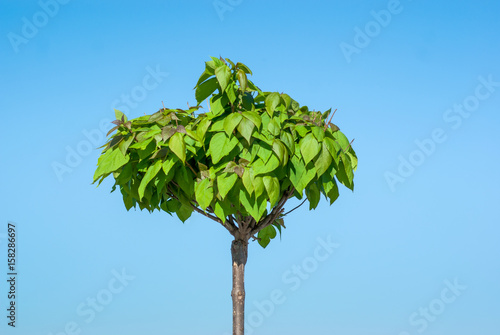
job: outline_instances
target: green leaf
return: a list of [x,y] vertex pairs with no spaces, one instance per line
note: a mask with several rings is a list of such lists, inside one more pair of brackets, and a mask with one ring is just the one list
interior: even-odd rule
[[298,125],[294,128],[296,131],[300,136],[301,137],[305,137],[309,132],[308,128],[306,126],[302,125]]
[[357,170],[358,160],[356,155],[354,151],[355,150],[350,149],[346,154],[349,158],[351,162],[351,166],[354,173]]
[[197,142],[202,142],[201,137],[200,139],[197,132],[192,130],[188,128],[184,130],[186,131],[186,133],[189,137],[190,138]]
[[150,141],[146,148],[137,152],[139,156],[140,159],[143,160],[149,157],[157,150],[156,143],[153,139],[152,141]]
[[254,179],[252,175],[253,174],[253,170],[251,169],[245,169],[245,170],[242,177],[242,181],[245,188],[249,194],[252,194],[254,192],[254,188],[253,181]]
[[316,171],[312,162],[305,166],[305,171],[300,180],[299,184],[301,189],[304,189],[310,185],[310,184],[316,176]]
[[237,68],[242,69],[245,73],[253,75],[252,74],[252,73],[250,69],[245,65],[241,63],[238,62],[236,65]]
[[164,189],[165,185],[171,180],[171,176],[166,176],[160,169],[160,171],[156,177],[154,183],[156,192],[157,192],[160,197],[164,194],[165,190]]
[[263,161],[265,163],[268,161],[272,154],[272,146],[264,142],[259,142],[258,145],[252,146],[252,148],[253,150],[253,147],[257,147],[258,149],[256,152],[257,154]]
[[243,206],[248,213],[258,222],[261,218],[266,210],[267,202],[267,198],[263,195],[257,198],[255,194],[250,195],[243,187],[239,192],[240,201]]
[[165,160],[162,165],[162,168],[165,174],[166,175],[168,176],[172,168],[176,163],[177,162],[174,158],[170,157]]
[[285,146],[280,140],[276,139],[275,139],[273,143],[273,150],[279,159],[280,163],[284,166],[287,164],[288,160],[288,152]]
[[265,94],[250,80],[248,80],[248,88],[252,91],[256,91],[261,95]]
[[124,204],[128,212],[132,207],[136,206],[135,205],[135,202],[133,196],[129,194],[124,194],[123,198]]
[[224,146],[227,141],[227,138],[225,134],[221,132],[219,132],[212,137],[210,142],[209,147],[212,159],[213,164],[214,164],[218,163],[223,156],[223,150]]
[[292,135],[286,131],[281,131],[280,139],[286,146],[289,150],[291,155],[293,155],[295,151],[295,143]]
[[206,115],[211,119],[212,119],[224,113],[226,105],[227,105],[229,101],[227,97],[223,95],[217,95],[210,99],[210,106],[211,112]]
[[194,192],[194,183],[192,171],[188,170],[185,166],[181,166],[175,170],[175,174],[174,177],[175,181],[179,186],[188,196],[192,196]]
[[250,144],[251,137],[255,126],[253,122],[246,118],[243,118],[239,124],[237,128],[238,131],[247,141]]
[[245,209],[254,219],[258,216],[256,212],[254,212],[255,196],[256,195],[252,195],[248,194],[245,189],[241,189],[240,192],[239,196],[241,204]]
[[199,206],[205,211],[212,201],[214,195],[213,192],[213,185],[207,177],[199,182],[196,183],[195,188],[195,194],[196,200]]
[[233,136],[230,140],[224,132],[217,132],[212,138],[209,146],[210,152],[212,159],[213,164],[217,164],[221,159],[223,157],[229,154],[236,146],[239,142],[237,138]]
[[177,212],[182,205],[178,200],[174,199],[169,199],[168,201],[164,201],[161,206],[161,207],[165,212],[169,213],[173,213]]
[[[353,190],[354,186],[352,179],[346,174],[346,168],[343,162],[341,161],[340,161],[338,170],[336,174],[337,179],[345,186],[350,189]],[[350,165],[349,163],[349,167],[350,169]],[[352,174],[352,169],[351,172]]]
[[153,164],[153,165],[149,167],[146,173],[141,181],[138,192],[139,194],[139,200],[142,200],[146,188],[148,184],[158,173],[162,167],[162,161],[158,160]]
[[235,68],[235,64],[228,58],[225,58],[226,61],[231,64],[232,68],[234,69]]
[[338,131],[337,131],[333,133],[333,135],[334,137],[339,144],[341,148],[343,151],[347,151],[349,147],[349,141],[345,135],[342,132]]
[[205,70],[200,77],[196,85],[196,87],[209,78],[214,75],[214,65],[213,61],[209,62],[206,62],[205,65]]
[[291,98],[288,94],[283,93],[280,95],[283,100],[285,104],[285,109],[287,112],[290,108],[291,103],[292,99]]
[[169,142],[169,146],[173,153],[184,163],[186,159],[186,147],[182,133],[176,133],[170,138]]
[[322,144],[322,148],[320,153],[315,160],[314,163],[316,170],[317,176],[319,177],[325,173],[331,164],[332,162],[332,158],[330,153],[325,143],[323,141]]
[[265,186],[263,181],[263,177],[259,176],[255,176],[253,180],[253,184],[254,188],[255,196],[258,197],[265,191]]
[[264,248],[266,248],[268,244],[269,244],[271,239],[274,239],[277,235],[275,227],[272,225],[270,225],[265,228],[260,230],[258,233],[258,243]]
[[[330,179],[324,175],[323,178],[323,187],[330,201],[330,205],[332,205],[337,198],[339,197],[339,193],[338,186],[334,178]],[[324,179],[328,178],[328,180]]]
[[305,172],[305,166],[303,163],[303,161],[296,156],[295,155],[291,157],[290,161],[291,165],[290,168],[290,180],[297,191],[298,193],[302,194],[304,188],[302,187],[301,180]]
[[[124,113],[123,113],[120,111],[116,109],[114,109],[116,120],[121,120],[119,121],[127,122],[128,120]],[[123,117],[123,121],[122,119]]]
[[242,70],[238,70],[237,75],[238,80],[240,84],[241,90],[243,92],[245,92],[247,87],[247,77],[244,71]]
[[144,150],[153,140],[153,138],[149,138],[149,139],[143,141],[137,142],[133,144],[128,148],[131,148],[135,149]]
[[224,156],[228,155],[239,143],[238,139],[234,136],[229,139],[228,140],[225,144],[223,151]]
[[229,100],[232,103],[230,104],[234,104],[237,98],[237,88],[236,84],[232,83],[230,85],[229,84],[225,90],[225,91]]
[[179,219],[184,223],[192,215],[193,209],[193,208],[184,204],[182,204],[176,213]]
[[316,208],[319,202],[320,198],[320,192],[315,182],[307,188],[306,189],[306,195],[309,201],[310,205],[310,210]]
[[221,91],[225,91],[226,88],[229,82],[231,76],[231,72],[228,66],[224,64],[215,69],[215,74],[218,82],[221,88]]
[[[354,176],[353,172],[352,163],[351,163],[348,155],[344,155],[343,157],[342,155],[342,164],[345,170],[346,174],[347,177],[351,185],[352,184],[353,186],[353,180]],[[341,166],[338,168],[342,168]]]
[[[224,64],[224,62],[220,59],[216,57],[211,56],[211,58],[213,62],[214,66],[212,67],[215,69],[220,66]],[[210,61],[209,63],[211,63]]]
[[238,125],[242,119],[243,118],[241,114],[236,112],[232,113],[230,113],[224,120],[224,129],[226,133],[229,137],[231,136],[234,130]]
[[274,207],[280,197],[280,186],[278,178],[270,176],[264,176],[263,178],[263,182],[270,201],[271,207]]
[[260,128],[262,121],[261,123],[261,118],[259,114],[257,112],[251,111],[243,111],[242,114],[244,117],[251,121],[252,121],[257,128]]
[[311,130],[313,135],[314,135],[319,142],[323,141],[323,140],[325,136],[324,129],[320,127],[316,126],[313,126]]
[[208,129],[211,124],[211,120],[207,119],[208,118],[203,118],[203,119],[198,125],[196,129],[196,132],[201,142],[204,143],[204,141],[205,135]]
[[195,95],[198,105],[203,101],[213,94],[213,93],[218,87],[217,80],[216,78],[212,78],[208,80],[207,80],[197,87],[195,94]]
[[277,106],[279,105],[280,101],[280,94],[276,92],[273,92],[266,97],[265,102],[266,110],[270,117],[271,115],[271,118]]
[[273,136],[277,136],[279,135],[281,130],[279,125],[276,121],[274,117],[273,119],[271,119],[269,123],[267,128],[269,131]]
[[197,87],[206,80],[213,76],[213,74],[211,74],[206,71],[200,76],[200,77],[195,87],[195,88]]
[[131,179],[133,170],[133,165],[130,161],[129,163],[123,166],[119,175],[116,179],[116,184],[121,185],[127,183]]
[[278,158],[273,154],[272,154],[266,164],[262,159],[259,159],[253,163],[252,164],[254,171],[255,176],[268,173],[274,170],[278,167],[280,163]]
[[238,178],[237,174],[233,173],[223,173],[217,177],[217,186],[220,196],[224,199],[235,183]]
[[95,172],[94,177],[94,184],[97,180],[97,179],[106,174],[108,174],[117,170],[128,162],[131,158],[127,155],[123,155],[121,151],[117,148],[113,149],[115,150],[109,151],[99,157],[98,162],[98,167]]
[[119,148],[123,155],[126,155],[128,149],[132,143],[135,137],[134,135],[130,135],[127,139],[121,142],[120,141]]
[[300,150],[303,158],[306,165],[319,153],[320,149],[320,145],[315,138],[312,133],[309,133],[301,140],[299,144],[300,146]]
[[210,132],[220,132],[224,131],[224,126],[223,128],[224,123],[224,119],[220,119],[213,123],[209,129]]
[[218,218],[222,220],[222,222],[225,222],[227,217],[231,214],[231,205],[226,199],[225,201],[217,200],[216,201],[214,205],[214,213]]
[[340,163],[339,162],[339,153],[343,152],[339,144],[334,140],[326,136],[323,142],[326,147],[327,148],[336,164]]
[[148,138],[153,137],[158,134],[162,133],[162,131],[157,125],[153,126],[158,128],[154,128],[144,134],[143,137],[144,139]]

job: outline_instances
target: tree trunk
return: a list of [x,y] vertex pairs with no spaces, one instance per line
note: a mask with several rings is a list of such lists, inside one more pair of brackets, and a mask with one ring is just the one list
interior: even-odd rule
[[232,266],[233,286],[231,294],[233,303],[233,335],[244,335],[244,310],[245,300],[244,277],[244,272],[248,254],[248,241],[236,239],[232,243],[231,247],[232,261]]

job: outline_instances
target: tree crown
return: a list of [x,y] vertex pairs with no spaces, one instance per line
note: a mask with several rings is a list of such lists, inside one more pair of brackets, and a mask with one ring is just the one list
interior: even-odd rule
[[[100,183],[112,173],[115,181],[112,191],[120,189],[126,209],[138,206],[149,211],[160,210],[176,215],[183,223],[196,211],[222,224],[235,236],[243,231],[247,238],[258,234],[259,243],[265,247],[283,226],[283,205],[291,197],[308,200],[310,210],[317,207],[322,193],[333,204],[339,194],[336,180],[353,191],[353,174],[357,166],[357,157],[347,138],[336,125],[327,120],[331,112],[310,111],[307,106],[301,106],[287,94],[275,92],[263,92],[247,77],[253,73],[243,64],[213,57],[205,65],[205,69],[195,87],[195,95],[198,105],[185,110],[164,108],[155,113],[130,120],[120,111],[115,110],[115,126],[108,134],[112,134],[105,145],[94,175],[94,182]],[[209,97],[209,110],[205,113],[198,113],[202,102]]]

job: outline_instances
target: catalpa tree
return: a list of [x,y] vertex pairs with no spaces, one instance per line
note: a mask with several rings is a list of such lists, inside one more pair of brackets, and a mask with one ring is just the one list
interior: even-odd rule
[[[116,111],[115,127],[108,134],[112,134],[99,159],[93,182],[100,183],[111,174],[115,182],[112,191],[119,189],[127,210],[138,207],[152,212],[156,210],[174,214],[184,222],[195,212],[213,220],[226,229],[234,238],[231,246],[233,281],[232,295],[233,305],[233,334],[244,335],[244,271],[248,253],[248,244],[251,237],[264,247],[284,228],[284,205],[291,198],[308,201],[310,210],[316,208],[322,194],[331,204],[339,197],[338,182],[353,190],[353,174],[357,166],[357,157],[347,138],[331,120],[331,110],[324,112],[312,111],[283,93],[262,91],[247,77],[253,73],[246,65],[222,59],[213,58],[205,64],[205,70],[195,86],[195,94],[198,105],[186,110],[163,108],[155,113],[130,120],[120,111]],[[209,98],[208,112],[200,113],[201,103]]]

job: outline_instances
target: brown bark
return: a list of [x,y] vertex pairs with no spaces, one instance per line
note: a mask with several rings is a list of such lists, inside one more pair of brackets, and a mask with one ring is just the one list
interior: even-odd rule
[[243,240],[239,239],[235,239],[232,243],[231,248],[232,259],[233,265],[232,263],[233,286],[231,294],[233,303],[233,335],[244,335],[244,315],[245,299],[244,276],[244,272],[248,254],[248,239]]

